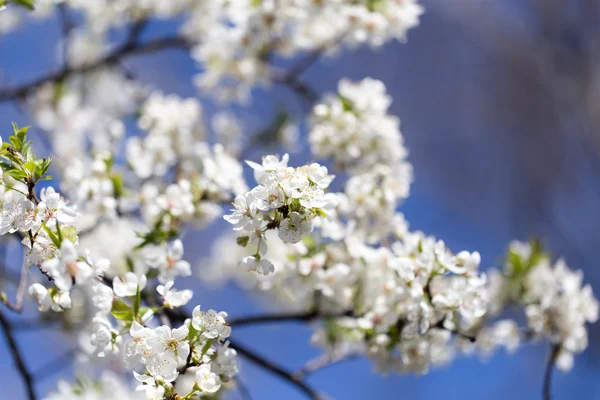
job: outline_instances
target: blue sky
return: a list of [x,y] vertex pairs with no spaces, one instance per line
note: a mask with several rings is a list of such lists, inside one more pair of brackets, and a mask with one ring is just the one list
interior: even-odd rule
[[[526,232],[508,222],[512,214],[509,197],[515,172],[510,163],[512,148],[499,146],[493,135],[507,135],[502,126],[490,126],[482,116],[477,99],[486,95],[487,80],[500,66],[457,26],[432,12],[425,15],[419,28],[410,32],[408,44],[392,43],[375,52],[365,49],[322,61],[307,72],[306,79],[321,92],[334,90],[340,77],[359,79],[370,76],[383,80],[394,99],[391,112],[400,117],[411,161],[415,167],[415,178],[410,197],[401,207],[412,227],[442,238],[454,250],[479,250],[485,266],[497,265],[510,239],[526,239]],[[372,398],[382,399],[501,399],[526,400],[540,398],[546,345],[527,345],[514,355],[501,353],[484,362],[476,358],[460,358],[447,367],[436,369],[426,376],[396,375],[385,377],[374,374],[368,361],[358,360],[331,367],[310,377],[309,382],[333,398],[345,400]],[[0,85],[27,81],[58,65],[54,47],[58,32],[57,22],[51,21],[31,23],[13,34],[0,38]],[[233,332],[237,339],[294,371],[320,353],[308,345],[311,329],[298,324],[286,324],[281,326],[245,327]],[[195,64],[180,50],[135,59],[129,63],[143,80],[164,90],[182,95],[196,95],[189,79],[195,71]],[[556,373],[554,383],[555,398],[600,399],[598,328],[591,335],[592,346],[585,354],[577,357],[574,370],[568,374]],[[267,310],[265,302],[231,285],[220,288],[208,287],[199,283],[189,283],[195,290],[194,304],[229,312],[234,317]],[[33,370],[63,353],[68,343],[51,329],[40,332],[19,333],[18,340]],[[241,368],[241,377],[255,399],[304,399],[293,387],[244,361]],[[249,120],[248,128],[257,127],[276,111],[276,105],[281,104],[297,109],[297,103],[287,89],[278,87],[268,91],[258,91],[251,108],[233,108]],[[585,251],[576,251],[550,235],[549,240],[553,250],[579,262],[577,266],[585,271],[587,279],[600,290],[600,274],[592,259],[598,241],[583,240],[576,224],[572,230]],[[0,343],[0,385],[5,399],[23,399],[22,386],[5,346]],[[28,118],[10,105],[0,105],[0,134],[6,136],[12,120],[26,126]],[[208,252],[212,235],[206,232],[186,236],[187,249],[202,248],[197,254],[187,253],[191,261]],[[39,393],[45,393],[55,386],[57,377],[70,377],[73,371],[68,366],[49,376],[38,384]],[[588,210],[597,210],[597,202],[578,213],[566,206],[558,209],[574,221],[584,220]],[[147,37],[159,35],[172,29],[172,24],[158,23],[150,26]],[[309,156],[304,152],[291,157],[301,159]],[[209,114],[216,108],[208,102],[206,108]],[[231,393],[231,399],[238,399],[237,393]],[[582,172],[582,181],[589,178]]]

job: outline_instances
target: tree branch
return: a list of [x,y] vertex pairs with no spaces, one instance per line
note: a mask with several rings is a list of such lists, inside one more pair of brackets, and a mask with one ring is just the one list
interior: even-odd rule
[[309,104],[312,104],[318,100],[319,96],[317,92],[305,82],[298,77],[293,75],[287,74],[277,70],[272,70],[271,75],[273,82],[283,85],[288,87],[304,98]]
[[560,350],[560,344],[551,344],[550,349],[547,360],[544,374],[543,389],[543,400],[551,400],[552,396],[551,391],[551,385],[553,369]]
[[[91,72],[102,67],[116,64],[124,58],[135,55],[145,54],[172,48],[188,48],[190,44],[187,39],[179,36],[173,36],[156,39],[146,43],[140,44],[133,40],[128,40],[123,44],[107,55],[92,63],[76,67],[65,66],[59,71],[41,77],[31,82],[11,88],[7,88],[0,90],[0,102],[9,101],[25,97],[32,91],[47,83],[54,82],[59,82],[74,74]],[[137,38],[137,34],[132,37]]]
[[273,373],[294,386],[313,400],[323,400],[322,396],[299,378],[295,376],[278,365],[258,355],[251,350],[236,342],[235,343],[229,338],[230,348],[235,349],[238,354],[259,366]]
[[315,320],[327,318],[338,318],[352,315],[351,311],[347,311],[331,314],[322,314],[316,311],[311,311],[307,312],[303,312],[299,313],[295,312],[288,313],[261,315],[236,318],[232,318],[228,321],[228,325],[238,327],[257,324],[266,323],[293,322],[311,322]]
[[12,327],[0,309],[0,324],[2,328],[14,361],[18,371],[26,388],[29,400],[35,400],[37,399],[32,375],[28,369],[18,347],[12,331]]
[[338,356],[333,356],[328,354],[324,354],[310,361],[300,370],[293,375],[299,379],[303,379],[307,376],[320,370],[334,365],[343,362],[362,357],[363,355],[359,353],[353,353],[349,354],[345,354]]
[[21,268],[21,272],[19,284],[17,290],[15,304],[10,303],[3,291],[0,295],[0,300],[6,307],[12,311],[19,313],[22,311],[22,305],[25,292],[27,286],[28,270],[27,266],[23,263]]
[[[254,363],[286,381],[300,390],[313,400],[321,400],[324,398],[300,379],[283,368],[242,345],[228,338],[230,348],[235,349],[239,355]],[[282,315],[276,316],[279,318],[274,318],[270,316],[262,316],[237,319],[237,326],[248,324],[262,322],[269,322],[291,320],[307,320],[306,314],[314,318],[314,313],[305,313],[303,314],[286,314],[287,318],[282,318]],[[190,317],[186,312],[180,309],[176,310],[172,309],[164,309],[163,312],[168,317],[171,322],[177,322],[181,323]],[[235,320],[231,320],[228,325],[232,326],[236,323]]]

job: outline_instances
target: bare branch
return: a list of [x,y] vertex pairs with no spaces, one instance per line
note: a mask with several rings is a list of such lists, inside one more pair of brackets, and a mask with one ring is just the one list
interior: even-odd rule
[[228,321],[228,325],[238,327],[257,324],[268,323],[291,322],[311,322],[319,319],[334,318],[338,318],[352,315],[350,311],[346,311],[332,314],[321,314],[316,311],[308,311],[310,312],[273,314],[261,315],[237,318],[233,318]]
[[0,296],[0,300],[6,307],[12,311],[19,313],[22,311],[22,307],[23,301],[24,296],[27,285],[28,274],[29,270],[24,262],[21,268],[21,272],[19,284],[17,290],[15,304],[10,303],[3,292]]
[[[300,379],[280,366],[264,358],[260,355],[240,344],[228,338],[230,348],[235,349],[239,355],[245,358],[286,381],[308,396],[310,398],[316,400],[323,400],[322,396]],[[302,314],[288,314],[288,318],[282,318],[280,314],[278,319],[263,316],[238,319],[237,326],[254,323],[261,321],[271,322],[275,321],[296,320],[300,318],[306,318],[307,313]],[[189,316],[186,312],[180,309],[165,309],[162,311],[171,322],[184,322]],[[233,320],[228,324],[233,325],[231,322],[237,323]],[[312,312],[307,314],[313,316]]]
[[547,360],[544,374],[543,389],[543,400],[551,400],[552,396],[551,391],[551,385],[553,369],[560,350],[560,344],[551,344],[550,349]]
[[[304,98],[309,104],[316,102],[319,97],[318,93],[311,87],[307,83],[303,81],[297,76],[285,74],[280,71],[274,69],[271,73],[271,76],[274,82],[288,87]],[[1,94],[0,99],[1,101]]]
[[8,343],[11,354],[14,362],[25,386],[29,400],[35,400],[37,399],[34,386],[33,377],[25,363],[18,347],[12,331],[12,328],[9,322],[0,309],[0,325],[3,329],[4,335]]
[[240,344],[229,339],[230,344],[230,348],[235,349],[239,355],[245,358],[259,366],[271,372],[297,388],[300,391],[307,395],[311,399],[318,400],[322,400],[323,398],[319,393],[304,382],[280,366],[266,359]]
[[0,102],[9,101],[22,98],[26,96],[32,91],[47,83],[55,82],[59,82],[74,74],[91,72],[100,68],[116,64],[125,58],[135,55],[151,53],[171,48],[186,48],[190,45],[186,38],[178,36],[167,37],[159,38],[143,44],[139,44],[128,40],[122,45],[106,56],[92,63],[86,65],[75,67],[66,67],[54,73],[49,74],[38,79],[20,86],[0,90]]

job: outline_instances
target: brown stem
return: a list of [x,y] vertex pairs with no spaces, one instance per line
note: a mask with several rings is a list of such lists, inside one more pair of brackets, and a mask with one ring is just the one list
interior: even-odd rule
[[17,344],[13,334],[11,325],[0,309],[0,325],[2,328],[15,364],[25,386],[29,400],[35,400],[37,399],[32,375],[26,365]]
[[551,400],[552,396],[551,391],[551,386],[553,369],[561,347],[560,344],[551,344],[550,349],[547,360],[544,374],[543,387],[543,400]]
[[28,272],[29,272],[27,267],[24,263],[21,269],[21,273],[15,301],[15,304],[10,303],[10,301],[3,296],[2,296],[1,300],[4,305],[9,309],[20,314],[22,310],[23,300],[27,284]]

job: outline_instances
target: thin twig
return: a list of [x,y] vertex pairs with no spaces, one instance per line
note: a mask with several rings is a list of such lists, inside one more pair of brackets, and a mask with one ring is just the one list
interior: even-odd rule
[[297,377],[280,366],[258,355],[253,351],[238,343],[228,339],[230,343],[230,348],[235,349],[238,354],[259,366],[273,373],[294,386],[300,391],[307,395],[311,399],[318,400],[322,400],[323,398],[319,393]]
[[0,309],[0,323],[7,341],[15,364],[25,386],[29,400],[37,400],[32,375],[27,367],[21,354],[13,334],[11,325]]
[[22,309],[23,301],[24,296],[27,285],[27,281],[29,269],[24,262],[21,268],[21,274],[16,296],[15,303],[13,304],[6,298],[4,292],[0,297],[0,301],[9,309],[17,313],[21,313]]
[[440,320],[434,327],[440,329],[445,330],[461,338],[469,341],[473,343],[477,341],[476,337],[465,333],[450,329],[446,328],[444,325],[444,320]]
[[362,357],[362,354],[358,353],[352,353],[350,354],[344,354],[337,356],[332,356],[328,354],[324,354],[310,361],[300,370],[293,375],[299,379],[304,379],[309,375],[326,368],[337,364],[343,362],[351,360]]
[[337,38],[332,40],[309,53],[305,58],[301,59],[288,69],[287,76],[292,77],[298,77],[301,75],[319,60],[326,51],[339,43],[346,36],[346,32]]
[[559,353],[561,345],[557,344],[551,344],[550,349],[547,360],[544,374],[543,389],[543,400],[551,400],[552,396],[551,391],[552,375],[555,363]]

